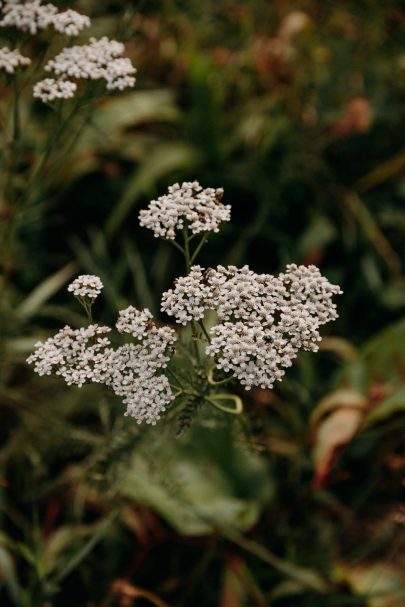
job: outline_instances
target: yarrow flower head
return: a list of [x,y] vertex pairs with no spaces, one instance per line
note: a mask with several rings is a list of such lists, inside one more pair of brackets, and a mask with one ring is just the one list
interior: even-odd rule
[[30,58],[24,56],[17,50],[12,50],[6,47],[2,47],[4,48],[0,48],[0,69],[5,71],[10,74],[12,74],[20,67],[28,66],[31,62]]
[[230,221],[231,206],[221,204],[224,189],[204,188],[195,180],[194,182],[184,182],[181,186],[177,183],[169,187],[168,194],[151,201],[147,209],[140,211],[139,217],[140,225],[151,229],[156,237],[174,240],[176,236],[176,231],[181,230],[187,225],[192,234],[211,231],[218,232],[220,223]]
[[107,370],[103,363],[106,351],[111,342],[105,336],[112,330],[108,327],[95,324],[84,328],[76,329],[66,326],[55,335],[44,342],[38,342],[35,346],[35,351],[26,361],[34,366],[34,370],[40,375],[50,375],[54,373],[62,377],[68,385],[74,384],[80,387],[89,382],[97,382],[104,381]]
[[[34,353],[27,360],[39,375],[48,375],[55,374],[61,376],[68,385],[74,384],[80,387],[87,383],[100,383],[105,385],[121,398],[127,407],[125,415],[131,416],[139,423],[155,424],[174,398],[168,379],[162,372],[170,360],[171,350],[176,339],[176,332],[168,327],[157,327],[149,310],[145,309],[141,311],[130,306],[120,312],[115,328],[121,333],[129,333],[137,338],[137,343],[131,343],[113,348],[107,334],[111,331],[110,327],[93,324],[85,328],[76,329],[66,326],[54,336],[36,344]],[[82,297],[94,291],[94,281],[78,279],[98,277],[82,277],[75,280],[80,282],[69,290]]]
[[44,30],[51,26],[60,33],[64,33],[69,36],[76,36],[86,27],[90,26],[91,23],[88,17],[70,9],[66,11],[59,12],[56,6],[50,3],[42,4],[42,0],[6,0],[1,8],[4,17],[0,20],[0,27],[14,27],[22,31],[33,35],[37,34],[39,30]]
[[233,266],[204,270],[199,266],[192,267],[189,275],[176,279],[175,287],[162,295],[162,310],[175,317],[177,323],[184,324],[190,321],[203,319],[206,310],[216,310],[219,323],[211,328],[211,340],[206,349],[206,353],[215,359],[217,367],[235,375],[247,389],[256,386],[271,388],[276,380],[280,380],[284,374],[284,368],[289,367],[300,349],[317,351],[320,339],[319,326],[337,318],[336,307],[332,302],[332,296],[341,293],[340,287],[329,283],[315,266],[298,266],[291,264],[284,273],[276,277],[264,274],[256,274],[246,266],[240,269]]
[[33,97],[41,99],[45,104],[59,99],[68,99],[74,97],[77,88],[77,84],[68,80],[56,80],[51,78],[47,78],[35,84],[33,88]]
[[52,24],[55,30],[70,37],[78,36],[81,31],[91,25],[91,22],[89,17],[71,9],[57,13],[53,18]]
[[136,71],[129,58],[121,57],[125,49],[122,43],[104,37],[100,39],[91,38],[88,45],[77,45],[63,49],[55,58],[49,61],[45,67],[45,71],[52,72],[61,79],[105,80],[107,90],[122,90],[129,87],[133,87],[136,81],[134,75]]
[[93,299],[97,298],[103,288],[103,284],[101,280],[98,276],[85,274],[77,277],[68,287],[68,291],[72,293],[76,297],[81,297]]

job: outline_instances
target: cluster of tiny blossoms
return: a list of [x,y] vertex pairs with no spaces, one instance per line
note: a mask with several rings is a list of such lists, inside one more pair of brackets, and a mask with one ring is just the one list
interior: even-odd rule
[[76,83],[66,80],[56,80],[52,78],[47,78],[35,84],[33,88],[33,97],[41,99],[44,103],[48,103],[57,99],[69,99],[74,97],[77,87]]
[[230,221],[230,206],[222,204],[223,189],[204,188],[195,180],[194,182],[184,182],[181,186],[177,183],[169,187],[168,194],[151,201],[147,209],[141,210],[139,215],[140,225],[151,229],[155,236],[171,240],[175,239],[177,230],[181,230],[187,225],[192,234],[211,231],[218,232],[220,223]]
[[233,266],[205,270],[199,266],[193,266],[188,276],[177,278],[175,288],[163,294],[161,310],[174,317],[178,323],[185,324],[192,320],[198,321],[203,319],[206,310],[216,309],[219,323],[210,329],[211,339],[206,348],[206,353],[215,359],[217,367],[233,374],[247,390],[254,386],[272,388],[275,380],[280,380],[300,349],[316,352],[320,339],[319,326],[337,318],[336,307],[332,300],[333,295],[341,293],[340,287],[329,283],[315,266],[297,266],[291,263],[285,272],[276,277],[264,274],[256,274],[246,266],[240,269]]
[[5,70],[9,74],[13,74],[20,67],[28,66],[31,62],[30,58],[24,56],[17,50],[12,50],[6,47],[2,47],[4,48],[0,48],[0,70]]
[[0,23],[0,27],[14,27],[24,32],[34,35],[39,31],[52,27],[57,31],[68,36],[77,36],[84,28],[89,27],[91,23],[89,17],[70,9],[63,11],[59,11],[55,5],[48,3],[43,5],[41,0],[5,0],[1,8],[3,14]]
[[[135,86],[135,76],[136,70],[129,58],[123,57],[124,44],[104,37],[100,39],[91,38],[88,44],[67,47],[45,65],[45,70],[55,77],[45,78],[34,85],[33,95],[47,104],[60,99],[66,100],[74,97],[80,80],[103,80],[108,91],[121,90]],[[70,37],[78,36],[83,29],[91,25],[90,18],[71,9],[60,11],[51,3],[42,4],[42,0],[6,0],[4,3],[0,2],[0,27],[13,27],[33,35],[52,26],[56,31]],[[0,49],[0,69],[4,69],[9,73],[14,73],[16,67],[30,64],[30,60],[22,56],[19,52],[8,49]]]
[[75,45],[64,49],[45,65],[45,70],[52,73],[62,79],[70,82],[70,79],[83,80],[105,80],[107,90],[122,90],[126,88],[133,87],[136,81],[134,75],[136,71],[129,58],[122,57],[125,47],[120,42],[104,37],[100,39],[91,38],[89,44],[83,45]]
[[[36,344],[34,353],[28,358],[28,363],[33,364],[36,372],[40,375],[48,375],[55,374],[62,377],[68,385],[74,384],[80,387],[89,382],[104,384],[122,399],[127,408],[125,414],[134,418],[139,423],[145,422],[154,426],[174,397],[167,378],[162,372],[170,358],[169,354],[176,338],[175,332],[168,327],[157,327],[148,309],[140,311],[131,306],[120,312],[116,325],[117,332],[130,334],[137,341],[113,348],[107,334],[111,331],[110,327],[93,324],[85,328],[76,329],[66,326],[54,336]],[[95,300],[102,287],[102,283],[97,276],[84,275],[77,278],[67,289],[79,298],[87,297]]]
[[92,275],[88,275],[84,274],[77,277],[68,287],[68,291],[72,293],[76,297],[87,297],[91,299],[96,299],[101,292],[103,288],[103,284],[101,280],[98,276]]

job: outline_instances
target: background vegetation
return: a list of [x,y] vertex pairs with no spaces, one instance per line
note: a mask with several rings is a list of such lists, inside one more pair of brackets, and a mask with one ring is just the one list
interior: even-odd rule
[[[139,71],[135,91],[103,99],[92,113],[82,114],[71,127],[78,136],[52,151],[66,156],[62,171],[51,171],[33,194],[35,203],[18,216],[5,199],[1,203],[2,230],[15,236],[3,241],[1,296],[1,467],[0,604],[32,607],[81,605],[103,607],[141,605],[256,607],[400,607],[405,604],[404,498],[405,370],[405,285],[403,271],[405,217],[404,84],[405,58],[403,44],[405,17],[400,1],[354,0],[336,3],[311,0],[252,0],[135,2],[84,0],[76,6],[92,16],[94,34],[126,39],[128,52]],[[106,287],[104,302],[96,305],[97,318],[112,322],[117,308],[128,305],[147,306],[158,315],[159,295],[182,270],[176,252],[137,225],[138,210],[176,181],[196,179],[204,186],[225,187],[225,202],[232,204],[232,222],[210,239],[202,254],[202,264],[249,264],[255,271],[278,272],[289,262],[316,263],[327,277],[345,290],[338,303],[340,314],[317,355],[303,353],[274,392],[256,390],[244,396],[246,413],[241,423],[203,410],[151,430],[123,417],[120,404],[95,385],[71,390],[56,380],[35,377],[24,361],[37,340],[65,322],[78,327],[84,320],[63,287],[79,270],[100,275]],[[36,122],[24,125],[22,170],[35,159],[51,118],[49,110],[36,104]],[[0,113],[4,119],[9,90],[1,84]]]

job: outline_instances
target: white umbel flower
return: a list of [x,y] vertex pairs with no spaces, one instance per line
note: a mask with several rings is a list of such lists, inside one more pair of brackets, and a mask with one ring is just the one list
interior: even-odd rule
[[66,36],[73,37],[78,36],[83,29],[90,27],[91,23],[90,18],[71,9],[57,13],[53,18],[52,24],[55,30],[66,35]]
[[141,311],[130,305],[129,307],[119,312],[119,316],[115,326],[120,333],[128,333],[139,339],[144,338],[147,334],[148,330],[153,322],[153,317],[150,311],[146,308]]
[[24,56],[17,50],[12,50],[6,47],[2,47],[4,48],[0,48],[0,70],[5,70],[7,73],[12,74],[20,67],[28,66],[31,62],[30,58]]
[[[116,395],[121,397],[127,408],[126,414],[135,418],[138,423],[145,422],[153,425],[159,420],[161,415],[174,398],[167,377],[159,371],[166,365],[168,360],[167,356],[157,356],[155,351],[150,342],[139,344],[127,344],[109,352],[105,360],[106,366],[109,370],[108,375],[104,383],[113,390]],[[166,346],[165,342],[160,342],[160,351],[164,352]]]
[[41,0],[14,1],[10,0],[6,1],[2,9],[3,13],[3,17],[0,22],[0,27],[13,27],[33,35],[37,34],[39,30],[44,30],[53,24],[54,15],[59,11],[53,4],[48,4],[42,5]]
[[77,277],[68,287],[68,291],[72,293],[76,297],[86,297],[92,299],[96,299],[101,292],[103,288],[103,284],[101,280],[98,276],[85,274]]
[[37,342],[34,353],[27,359],[28,364],[34,364],[34,370],[40,375],[50,375],[54,373],[62,377],[68,385],[74,384],[80,387],[89,382],[98,382],[104,380],[105,375],[100,373],[100,369],[104,369],[103,362],[106,350],[111,343],[106,336],[110,331],[109,327],[94,324],[84,328],[76,329],[66,326],[55,335],[44,342]]
[[[149,310],[145,309],[141,311],[131,306],[121,311],[116,326],[120,332],[129,333],[137,338],[137,342],[113,348],[110,341],[106,336],[112,329],[95,324],[76,330],[66,326],[54,336],[45,341],[36,344],[34,353],[27,360],[39,375],[48,375],[55,374],[61,376],[68,385],[74,384],[80,387],[89,382],[104,384],[120,397],[127,408],[125,415],[131,416],[139,423],[155,424],[174,398],[168,379],[162,372],[170,360],[171,350],[177,334],[170,327],[157,327]],[[99,277],[84,275],[79,277],[68,287],[78,297],[96,297],[102,286]]]
[[3,17],[0,21],[0,27],[14,27],[24,32],[34,35],[41,31],[53,26],[56,31],[70,36],[77,36],[83,29],[91,24],[89,17],[70,9],[65,11],[59,12],[56,6],[50,3],[42,4],[42,0],[6,0],[2,9],[3,13]]
[[194,182],[184,182],[181,186],[177,183],[169,187],[168,194],[150,202],[148,208],[140,211],[139,217],[140,225],[151,229],[156,237],[174,240],[176,236],[176,231],[181,230],[187,225],[193,235],[203,232],[218,232],[220,223],[230,221],[231,206],[220,203],[223,195],[223,189],[204,188],[195,180]]
[[63,99],[65,100],[74,97],[77,88],[77,84],[68,80],[56,80],[51,78],[47,78],[36,83],[33,88],[33,97],[41,99],[45,104],[59,99]]
[[337,318],[336,307],[332,300],[333,296],[341,293],[340,287],[329,283],[315,266],[298,266],[291,263],[285,272],[276,277],[264,274],[256,274],[246,266],[240,269],[233,266],[204,270],[199,266],[193,266],[188,276],[177,279],[173,288],[162,295],[162,310],[174,317],[180,325],[195,320],[201,320],[207,310],[216,310],[219,323],[210,330],[212,338],[206,349],[206,353],[215,358],[217,367],[233,374],[248,389],[254,386],[269,388],[284,375],[284,369],[291,365],[299,350],[317,351],[320,339],[319,326]]
[[108,90],[134,87],[136,70],[129,59],[121,57],[126,47],[121,43],[104,37],[100,39],[91,38],[88,45],[75,45],[64,49],[53,59],[48,62],[44,69],[62,78],[98,80],[104,80]]

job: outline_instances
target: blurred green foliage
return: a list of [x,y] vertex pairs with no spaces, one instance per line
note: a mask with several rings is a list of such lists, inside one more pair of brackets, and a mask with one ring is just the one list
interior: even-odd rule
[[[84,0],[76,5],[93,16],[92,34],[123,38],[139,73],[135,91],[104,100],[73,128],[80,136],[72,146],[54,151],[67,157],[62,170],[51,173],[36,194],[35,204],[20,218],[17,242],[2,282],[1,438],[1,478],[0,593],[2,606],[126,605],[325,607],[333,606],[400,607],[405,603],[404,546],[405,406],[404,246],[405,152],[403,147],[405,63],[403,44],[405,15],[400,2],[293,0],[198,1],[127,2]],[[219,413],[192,411],[193,425],[179,436],[174,421],[146,431],[121,416],[120,404],[92,385],[79,391],[35,376],[23,364],[35,341],[63,322],[78,326],[83,320],[62,287],[78,269],[100,275],[105,285],[105,308],[98,304],[97,316],[106,321],[129,302],[158,312],[159,296],[182,269],[177,254],[137,225],[137,210],[175,181],[198,179],[203,186],[224,186],[226,202],[232,204],[232,222],[210,238],[202,254],[202,265],[249,263],[255,271],[278,272],[287,262],[316,263],[327,277],[345,290],[338,303],[340,316],[318,355],[302,354],[275,392],[257,390],[244,396],[246,416],[232,423]],[[38,151],[51,119],[50,111],[36,106],[36,119],[24,131],[27,160]],[[0,113],[3,118],[8,90],[1,86]],[[2,200],[1,219],[6,229],[10,211]]]

